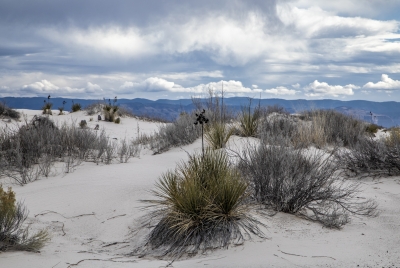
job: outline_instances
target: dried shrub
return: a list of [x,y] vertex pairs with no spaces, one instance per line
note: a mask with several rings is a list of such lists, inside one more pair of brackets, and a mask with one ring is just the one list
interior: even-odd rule
[[92,103],[88,105],[83,109],[85,110],[87,115],[92,116],[92,115],[101,113],[103,111],[104,103],[103,103],[99,101],[97,102]]
[[316,133],[314,139],[313,137],[314,142],[320,146],[325,143],[332,144],[338,144],[342,145],[346,147],[350,147],[356,144],[358,140],[365,136],[365,123],[360,120],[348,115],[343,114],[339,112],[332,110],[311,110],[313,111],[304,112],[303,115],[306,119],[312,121],[312,127],[313,131],[310,131]]
[[20,114],[19,112],[15,110],[10,108],[4,103],[1,103],[0,101],[0,116],[2,116],[17,120],[19,119],[21,115]]
[[340,228],[349,221],[349,215],[375,216],[376,203],[372,200],[358,201],[356,197],[360,191],[358,183],[341,180],[337,174],[338,167],[334,161],[332,155],[326,156],[316,151],[301,149],[295,150],[291,147],[261,144],[257,147],[249,146],[240,156],[238,166],[244,177],[248,180],[252,190],[252,197],[254,201],[276,211],[295,214],[320,223],[327,227],[334,228]]
[[377,177],[386,176],[395,176],[400,175],[400,135],[394,134],[394,135],[385,140],[376,140],[367,137],[358,141],[351,149],[344,149],[340,150],[335,154],[338,161],[343,169],[345,175],[349,177],[356,176],[364,177],[367,176]]
[[196,139],[200,137],[201,133],[201,129],[194,126],[194,116],[187,114],[182,114],[175,122],[168,124],[164,124],[160,126],[158,131],[150,141],[151,142],[150,147],[156,153],[161,153],[166,151],[170,148],[193,143]]

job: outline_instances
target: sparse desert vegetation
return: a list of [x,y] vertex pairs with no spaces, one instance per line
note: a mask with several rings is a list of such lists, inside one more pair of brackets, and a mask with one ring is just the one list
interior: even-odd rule
[[[200,150],[202,128],[195,124],[200,110],[191,114],[183,113],[172,123],[150,123],[126,116],[124,120],[137,122],[134,138],[126,133],[118,138],[111,138],[105,129],[93,128],[94,121],[87,116],[104,112],[105,104],[98,104],[74,115],[78,120],[65,123],[54,122],[51,115],[37,115],[13,128],[3,128],[0,137],[1,160],[0,169],[1,179],[19,187],[27,187],[45,179],[51,181],[59,173],[64,175],[63,181],[71,177],[84,166],[91,165],[102,169],[122,164],[121,169],[139,168],[141,151],[146,159],[162,159],[184,150],[180,156],[188,158],[177,163],[172,160],[168,170],[153,179],[152,187],[148,182],[148,193],[142,192],[135,200],[144,200],[148,206],[140,210],[139,224],[132,226],[133,236],[123,240],[131,250],[127,255],[133,258],[142,257],[176,261],[200,254],[211,254],[215,250],[245,245],[255,238],[264,241],[269,228],[275,228],[270,222],[282,214],[293,215],[297,220],[291,220],[292,224],[304,221],[331,229],[343,230],[355,219],[371,219],[378,216],[379,201],[370,195],[364,196],[363,178],[373,176],[394,176],[400,174],[398,129],[394,128],[385,132],[378,129],[371,137],[374,127],[352,117],[328,110],[311,110],[292,116],[279,106],[250,108],[246,107],[235,117],[223,114],[224,108],[207,104],[215,110],[203,110],[207,123],[202,125],[205,143],[204,155]],[[60,212],[44,208],[35,211],[35,217],[59,217],[60,219],[44,222],[50,230],[41,229],[32,237],[25,235],[19,241],[22,246],[7,247],[7,249],[36,251],[47,243],[58,222],[62,222],[61,236],[70,235],[67,230],[70,218],[87,217],[98,213],[81,213],[76,216],[65,216]],[[128,214],[112,214],[103,219],[111,229],[111,220]],[[139,124],[153,124],[153,131],[142,131]],[[16,203],[14,198],[15,209],[20,207],[24,219],[29,219],[21,203]],[[104,126],[118,129],[124,125],[104,122]],[[3,190],[3,195],[11,198],[15,192]],[[240,141],[239,147],[235,147],[233,141]]]

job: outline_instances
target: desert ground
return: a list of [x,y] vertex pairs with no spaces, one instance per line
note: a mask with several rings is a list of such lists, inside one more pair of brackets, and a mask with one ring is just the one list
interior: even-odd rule
[[[378,202],[378,216],[373,218],[352,216],[351,221],[340,230],[325,228],[321,224],[284,213],[268,216],[254,211],[255,217],[267,226],[263,230],[265,237],[249,237],[244,243],[177,260],[151,258],[132,255],[132,251],[142,237],[135,231],[141,218],[147,211],[141,200],[152,199],[151,191],[162,173],[175,168],[177,163],[188,158],[188,153],[201,150],[201,138],[192,144],[172,149],[158,155],[143,147],[139,157],[129,159],[127,163],[115,163],[108,165],[101,163],[83,162],[74,168],[73,172],[65,173],[61,163],[56,164],[50,176],[21,186],[8,179],[1,180],[3,187],[11,186],[18,200],[22,200],[30,212],[27,221],[32,232],[44,228],[50,232],[51,239],[39,253],[16,251],[0,253],[0,267],[13,268],[122,267],[299,267],[400,267],[400,177],[389,177],[376,179],[366,178],[362,180],[363,192],[359,198],[372,198]],[[105,129],[108,136],[113,139],[134,138],[141,134],[150,134],[157,130],[160,123],[142,121],[134,118],[122,118],[120,125],[103,121],[97,122],[97,116],[88,116],[83,111],[59,116],[55,110],[51,117],[58,125],[64,122],[75,124],[86,119],[89,128],[94,129],[96,124]],[[237,150],[248,139],[232,135],[226,149]],[[35,115],[40,115],[41,111],[27,110],[18,110],[26,115],[28,122]],[[16,127],[15,122],[0,121],[0,127]]]

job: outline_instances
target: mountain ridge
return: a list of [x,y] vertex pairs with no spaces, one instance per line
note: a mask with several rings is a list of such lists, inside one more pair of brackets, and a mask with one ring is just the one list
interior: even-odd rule
[[[275,98],[269,99],[252,99],[251,107],[279,105],[283,107],[291,113],[294,113],[312,109],[334,109],[340,112],[354,116],[363,120],[387,127],[400,125],[400,102],[393,101],[377,102],[362,100],[355,100],[345,101],[329,99],[313,100],[300,99],[294,100],[288,100]],[[165,120],[174,120],[182,111],[189,112],[196,108],[191,99],[167,100],[169,99],[150,100],[142,98],[136,98],[134,99],[118,99],[117,104],[124,106],[132,110],[133,113],[139,116],[148,116],[161,118]],[[47,98],[41,97],[1,97],[0,101],[12,108],[17,109],[41,109],[44,103]],[[90,104],[98,102],[104,102],[104,100],[88,99],[56,98],[49,99],[53,104],[53,109],[63,106],[63,101],[66,101],[65,110],[70,110],[73,101],[81,104],[83,108]],[[249,97],[233,97],[231,98],[224,98],[224,104],[236,111],[249,104]],[[200,99],[203,103],[208,99]]]

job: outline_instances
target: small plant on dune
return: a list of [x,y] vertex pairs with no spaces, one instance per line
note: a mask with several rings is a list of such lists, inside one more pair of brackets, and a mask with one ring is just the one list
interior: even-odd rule
[[248,105],[242,108],[241,112],[239,116],[240,130],[242,136],[247,137],[255,137],[257,136],[257,132],[259,125],[259,121],[261,112],[259,107],[255,108],[252,112],[251,107],[251,100]]
[[49,239],[48,233],[44,230],[42,230],[31,236],[29,233],[28,228],[23,228],[22,226],[27,218],[28,212],[22,203],[16,201],[14,192],[10,188],[5,192],[0,184],[0,251],[16,250],[31,251],[37,252],[42,248]]
[[63,115],[64,113],[63,114],[65,103],[66,105],[66,101],[64,100],[62,104],[64,104],[60,107],[58,107],[59,113],[59,115]]
[[50,100],[51,96],[49,94],[46,101],[45,99],[44,102],[44,106],[42,108],[42,114],[45,114],[52,115],[52,113],[51,109],[53,105],[54,104],[50,102]]
[[74,101],[72,101],[71,111],[74,112],[80,111],[82,108],[80,103],[74,103]]
[[112,122],[116,121],[115,120],[115,117],[119,108],[116,103],[117,103],[117,97],[115,97],[113,101],[113,104],[111,104],[111,100],[109,99],[107,104],[106,102],[103,108],[103,111],[105,119],[105,121]]
[[379,129],[383,128],[375,124],[368,124],[365,129],[366,132],[372,135],[377,133]]
[[118,119],[117,117],[114,121],[114,123],[119,124],[120,124],[121,120],[119,116]]
[[21,115],[20,114],[19,112],[15,110],[10,108],[4,103],[1,103],[0,101],[0,116],[3,116],[8,117],[14,119],[19,119]]
[[247,183],[242,180],[237,170],[229,164],[228,156],[222,151],[215,151],[207,148],[204,155],[200,154],[190,155],[189,161],[180,163],[174,172],[168,172],[161,177],[156,190],[152,193],[159,199],[147,201],[154,205],[157,209],[150,214],[151,219],[158,218],[158,222],[150,233],[144,251],[158,255],[179,258],[185,253],[192,254],[222,247],[226,247],[233,243],[240,243],[245,239],[244,234],[254,233],[259,235],[263,234],[258,227],[259,222],[249,215],[249,208],[245,201],[247,197]]
[[225,148],[226,144],[231,136],[232,136],[234,129],[225,125],[227,124],[221,123],[216,122],[212,124],[211,124],[209,128],[207,130],[205,134],[205,138],[207,142],[208,142],[212,149],[216,149]]
[[372,200],[359,201],[356,195],[360,192],[359,184],[340,179],[337,174],[338,168],[332,156],[325,156],[321,153],[303,149],[297,150],[284,146],[271,146],[260,143],[259,147],[250,147],[240,155],[239,167],[244,177],[248,179],[252,189],[252,197],[256,202],[276,211],[299,215],[310,220],[322,223],[325,227],[340,228],[350,221],[350,215],[376,216],[376,203]]

